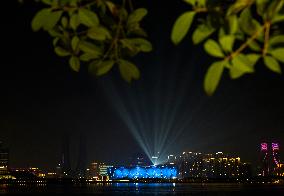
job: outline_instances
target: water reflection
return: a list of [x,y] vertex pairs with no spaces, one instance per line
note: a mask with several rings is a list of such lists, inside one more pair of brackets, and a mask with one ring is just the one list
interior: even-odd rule
[[12,186],[8,184],[0,184],[0,194],[16,194],[23,193],[36,195],[41,193],[60,194],[66,193],[69,194],[109,194],[113,195],[130,194],[153,194],[158,195],[162,194],[173,195],[249,195],[284,195],[284,185],[265,185],[259,184],[259,185],[220,183],[192,183],[194,184],[186,183],[96,183],[94,184],[75,184],[77,185],[65,184],[20,184]]

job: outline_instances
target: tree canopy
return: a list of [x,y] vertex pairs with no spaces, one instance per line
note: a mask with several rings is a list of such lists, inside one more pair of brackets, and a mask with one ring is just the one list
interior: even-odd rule
[[[282,74],[280,63],[284,63],[284,33],[280,26],[284,19],[284,0],[183,0],[188,7],[188,11],[181,13],[173,25],[171,36],[172,43],[178,45],[191,31],[192,44],[203,44],[205,52],[215,59],[209,67],[205,76],[204,83],[205,92],[210,96],[214,93],[220,81],[225,69],[228,69],[231,78],[236,79],[246,74],[254,73],[256,63],[260,61],[271,71]],[[147,8],[134,8],[132,0],[37,0],[46,6],[36,13],[31,24],[33,31],[45,30],[53,39],[54,50],[57,55],[68,59],[71,69],[78,72],[82,65],[87,66],[89,71],[98,76],[106,74],[116,65],[119,69],[121,75],[124,80],[129,82],[140,77],[140,71],[131,59],[140,53],[147,53],[153,50],[151,42],[147,40],[147,32],[140,26],[148,12]],[[195,19],[199,25],[191,26]]]

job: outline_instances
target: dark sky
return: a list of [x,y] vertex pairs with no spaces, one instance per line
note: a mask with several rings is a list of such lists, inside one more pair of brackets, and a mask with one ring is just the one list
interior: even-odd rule
[[[70,135],[71,141],[71,156],[74,164],[78,155],[79,137],[82,132],[86,136],[87,154],[87,161],[95,160],[111,162],[118,161],[122,162],[134,153],[141,152],[141,149],[116,111],[104,90],[104,81],[113,78],[117,92],[128,92],[137,96],[126,96],[122,93],[119,99],[125,100],[126,108],[130,98],[139,104],[152,101],[165,109],[169,102],[173,105],[180,103],[174,123],[180,125],[184,122],[188,122],[181,134],[174,142],[173,152],[191,151],[212,152],[221,151],[241,156],[242,160],[255,162],[258,157],[259,143],[264,140],[280,142],[280,146],[284,144],[284,101],[284,78],[267,70],[260,62],[257,66],[256,73],[237,80],[229,80],[226,72],[216,93],[213,97],[207,97],[203,91],[202,82],[207,67],[212,59],[208,58],[201,46],[192,46],[189,36],[181,45],[174,47],[170,41],[170,30],[174,21],[179,14],[187,8],[181,1],[147,0],[138,3],[149,8],[149,13],[144,24],[154,45],[155,52],[134,59],[141,69],[142,80],[132,83],[130,87],[121,81],[115,68],[109,76],[97,79],[85,72],[75,73],[70,70],[66,61],[56,56],[53,52],[51,40],[47,34],[43,32],[35,33],[31,31],[30,22],[38,7],[30,1],[21,6],[15,1],[5,1],[5,8],[8,12],[1,12],[2,18],[1,26],[0,117],[0,138],[6,146],[10,148],[11,166],[16,167],[36,166],[46,168],[54,168],[60,157],[62,136]],[[156,82],[160,88],[151,88]],[[146,115],[145,111],[135,110]],[[173,128],[171,135],[176,135]]]

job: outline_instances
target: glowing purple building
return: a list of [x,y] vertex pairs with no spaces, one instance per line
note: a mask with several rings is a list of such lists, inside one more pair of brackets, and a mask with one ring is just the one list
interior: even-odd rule
[[266,143],[261,143],[260,149],[261,151],[261,175],[264,176],[268,176],[270,172],[269,163],[268,148],[268,144]]
[[264,142],[265,143],[261,143],[260,147],[261,155],[261,164],[262,162],[261,175],[264,176],[269,176],[274,175],[275,171],[276,171],[280,164],[279,151],[279,144],[274,142],[269,145],[268,143]]

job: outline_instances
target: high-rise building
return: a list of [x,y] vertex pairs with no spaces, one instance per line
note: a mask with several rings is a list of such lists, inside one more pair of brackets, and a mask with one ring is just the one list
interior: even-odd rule
[[269,161],[268,146],[268,144],[266,143],[261,143],[260,149],[261,151],[261,175],[264,176],[268,176],[270,172]]
[[2,143],[0,140],[0,175],[4,175],[8,173],[9,163],[9,150],[8,148],[4,148],[2,145]]
[[276,166],[277,168],[280,163],[279,150],[279,144],[277,143],[273,143],[271,144],[272,150],[272,154],[274,166],[274,169]]
[[87,170],[86,175],[87,178],[90,179],[98,179],[99,175],[99,163],[97,162],[92,162],[89,167],[90,168],[85,169]]
[[101,163],[100,165],[99,163],[99,175],[100,179],[105,180],[109,180],[109,169],[113,167],[114,166],[103,164],[105,163]]
[[263,142],[265,143],[261,143],[260,149],[261,155],[261,171],[260,175],[265,177],[266,176],[271,176],[278,175],[279,171],[279,168],[281,164],[280,160],[279,151],[279,143],[273,142],[271,144],[269,143]]

